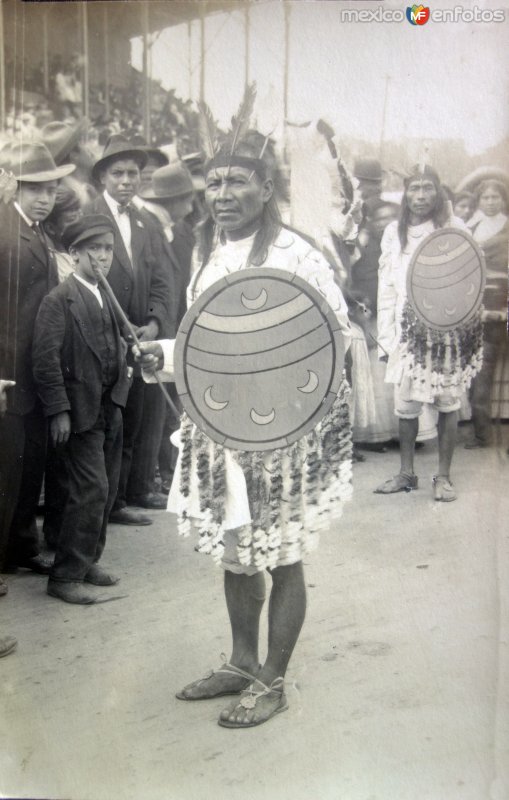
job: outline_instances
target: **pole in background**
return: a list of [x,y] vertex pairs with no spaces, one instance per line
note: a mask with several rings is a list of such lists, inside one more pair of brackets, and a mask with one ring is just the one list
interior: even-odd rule
[[187,36],[188,50],[187,54],[188,68],[188,95],[189,99],[192,99],[192,93],[193,95],[192,86],[193,82],[192,55],[192,24],[190,20],[187,23]]
[[205,12],[204,5],[202,2],[200,5],[200,73],[199,96],[200,101],[204,103],[205,97]]
[[385,86],[383,106],[381,132],[380,136],[379,153],[380,161],[383,161],[386,124],[389,87],[391,76],[387,74],[385,77]]
[[48,41],[48,15],[51,11],[51,6],[43,5],[42,26],[43,48],[43,80],[44,92],[47,98],[49,94],[49,59],[48,54],[49,50]]
[[144,134],[146,140],[149,144],[151,140],[150,121],[150,93],[148,61],[149,55],[149,5],[146,1],[141,4],[143,39],[143,72],[144,94],[144,101],[143,105],[144,113]]
[[104,4],[103,9],[103,25],[104,47],[104,75],[105,97],[105,114],[108,120],[110,115],[110,72],[109,49],[109,23],[108,4]]
[[284,0],[284,73],[283,96],[283,149],[285,163],[287,160],[287,127],[289,103],[289,69],[290,47],[290,19],[291,7],[288,0]]
[[245,87],[249,86],[249,81],[250,77],[249,72],[250,50],[250,6],[248,2],[244,9],[244,22],[245,44]]
[[0,2],[0,127],[4,130],[6,123],[6,87],[5,64],[4,33],[3,3]]
[[89,117],[89,63],[88,40],[88,19],[87,2],[81,4],[82,14],[82,41],[83,63],[83,113],[85,117]]

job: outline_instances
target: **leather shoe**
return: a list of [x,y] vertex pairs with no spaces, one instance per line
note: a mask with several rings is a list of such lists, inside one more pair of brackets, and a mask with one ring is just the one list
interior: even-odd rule
[[118,509],[111,512],[109,518],[109,522],[118,524],[129,525],[151,525],[153,521],[151,518],[143,514],[124,507],[125,508]]
[[103,570],[97,565],[93,564],[90,568],[85,576],[84,581],[91,584],[99,586],[112,586],[117,584],[120,579],[110,574]]
[[81,582],[62,582],[49,579],[47,589],[48,595],[62,600],[69,603],[78,604],[92,604],[96,602],[96,598],[92,595],[87,593]]
[[166,510],[168,502],[167,496],[159,492],[150,492],[146,494],[133,497],[130,505],[137,506],[148,509],[161,510]]
[[0,657],[6,656],[15,650],[17,645],[17,641],[14,637],[10,636],[6,636],[1,638],[0,639]]
[[53,565],[53,560],[45,558],[41,554],[28,559],[18,560],[15,566],[20,568],[27,569],[42,575],[49,575],[51,569]]

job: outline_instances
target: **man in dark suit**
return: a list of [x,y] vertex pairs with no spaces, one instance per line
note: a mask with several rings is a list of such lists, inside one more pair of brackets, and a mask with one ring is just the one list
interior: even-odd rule
[[50,420],[50,432],[54,447],[66,444],[65,456],[68,476],[68,497],[56,549],[55,560],[48,583],[48,594],[70,603],[87,604],[96,602],[96,597],[85,590],[83,583],[105,586],[114,585],[118,580],[97,566],[105,545],[108,518],[117,492],[122,452],[122,409],[126,404],[129,388],[125,355],[126,351],[110,300],[98,286],[94,264],[107,275],[112,263],[115,231],[113,221],[105,215],[86,215],[68,226],[61,237],[74,261],[77,270],[43,299],[36,321],[33,351],[34,374],[45,415]]
[[[148,341],[164,334],[163,329],[171,300],[171,290],[168,276],[164,266],[154,254],[150,239],[150,231],[140,213],[131,202],[139,187],[141,170],[146,163],[147,155],[143,150],[132,146],[125,137],[118,135],[110,139],[101,158],[94,164],[92,176],[103,188],[103,193],[92,204],[89,210],[109,216],[114,221],[116,234],[112,267],[109,276],[109,282],[118,301],[137,331],[140,341]],[[122,462],[118,493],[111,516],[111,521],[123,524],[151,524],[150,518],[126,506],[133,498],[128,496],[128,487],[132,464],[134,445],[142,422],[146,386],[137,368],[133,381],[124,413],[124,440]]]
[[9,150],[8,166],[18,183],[14,202],[0,209],[0,379],[16,381],[7,391],[7,412],[0,422],[0,570],[15,571],[18,565],[47,575],[50,563],[41,558],[35,516],[43,478],[46,435],[46,425],[36,393],[32,372],[31,351],[34,323],[42,299],[57,283],[57,269],[49,254],[46,237],[41,225],[53,208],[59,179],[74,171],[72,164],[58,168],[44,144],[13,144]]
[[[195,239],[192,227],[187,220],[193,210],[194,186],[191,174],[182,162],[163,166],[152,173],[152,186],[140,191],[140,197],[146,211],[155,217],[161,230],[163,247],[174,279],[173,310],[173,332],[169,331],[167,335],[171,337],[175,335],[176,330],[186,311],[186,291],[190,280],[191,260]],[[166,409],[164,424],[161,429],[158,457],[163,489],[169,491],[176,461],[176,450],[170,440],[171,433],[179,428],[179,420],[170,409]],[[179,400],[173,383],[170,388],[175,404],[179,407]]]

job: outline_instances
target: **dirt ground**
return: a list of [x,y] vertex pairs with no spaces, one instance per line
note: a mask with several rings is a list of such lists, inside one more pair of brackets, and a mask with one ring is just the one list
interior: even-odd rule
[[229,632],[222,594],[222,573],[208,557],[195,554],[192,541],[177,538],[173,516],[155,511],[153,526],[139,529],[111,525],[103,563],[122,577],[120,585],[103,593],[122,599],[90,607],[74,607],[45,595],[45,579],[25,571],[9,577],[9,595],[0,601],[1,631],[18,636],[18,651],[0,661],[0,796],[84,800],[313,800],[506,800],[509,796],[509,531],[506,521],[509,511],[509,428],[502,428],[503,446],[481,451],[457,451],[453,476],[460,496],[457,502],[442,505],[432,500],[430,480],[437,459],[434,442],[418,452],[419,491],[387,497],[375,495],[372,488],[398,470],[398,451],[367,455],[367,461],[354,467],[354,496],[338,528],[323,536],[320,549],[307,559],[308,616],[286,679],[290,709],[262,727],[242,731],[222,729],[215,723],[225,700],[187,703],[174,699],[177,688],[220,664],[220,653],[229,653]]

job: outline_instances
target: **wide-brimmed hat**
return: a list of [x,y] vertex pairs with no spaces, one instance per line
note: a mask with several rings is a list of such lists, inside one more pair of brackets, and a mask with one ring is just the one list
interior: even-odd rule
[[364,159],[359,159],[354,163],[353,175],[358,179],[376,181],[382,181],[382,168],[379,160],[372,158],[366,158]]
[[45,145],[39,142],[20,142],[11,144],[9,153],[7,154],[8,162],[4,167],[10,169],[17,181],[30,182],[40,182],[58,180],[72,173],[76,169],[74,164],[57,166],[51,154]]
[[41,133],[42,140],[52,155],[56,163],[59,164],[64,160],[79,142],[88,125],[88,119],[83,117],[74,124],[58,121],[49,122],[42,128]]
[[161,149],[148,145],[146,139],[140,134],[134,134],[131,136],[127,136],[131,145],[141,150],[147,154],[147,158],[156,161],[161,167],[165,165],[169,164],[169,158]]
[[174,199],[193,194],[194,188],[191,174],[182,163],[170,165],[155,170],[152,176],[152,186],[140,192],[140,197],[147,200],[153,200],[158,201]]
[[97,236],[112,232],[111,233],[115,234],[115,226],[112,220],[108,216],[101,214],[88,214],[71,223],[65,227],[60,239],[67,250],[71,247]]
[[134,146],[127,137],[121,134],[115,134],[110,137],[107,143],[100,159],[98,159],[92,168],[92,177],[99,182],[99,176],[101,171],[114,161],[125,159],[133,159],[138,165],[140,170],[144,168],[148,159],[146,152],[142,148]]

